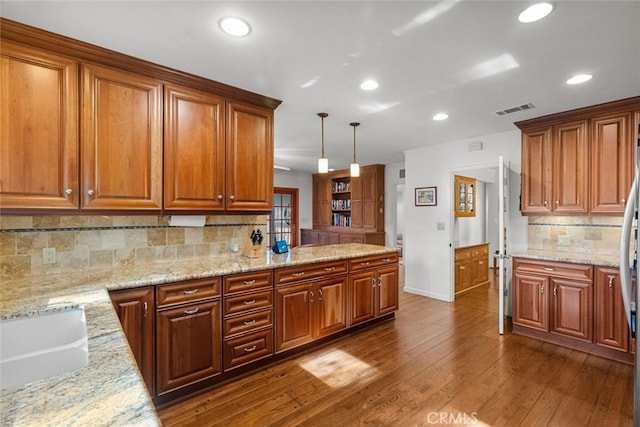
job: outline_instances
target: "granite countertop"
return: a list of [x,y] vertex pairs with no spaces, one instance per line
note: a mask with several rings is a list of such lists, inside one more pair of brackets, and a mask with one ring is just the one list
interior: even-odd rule
[[518,258],[524,258],[548,261],[565,262],[584,264],[589,264],[599,266],[612,267],[619,268],[620,260],[618,254],[595,254],[580,252],[552,251],[546,250],[534,250],[530,249],[525,252],[511,253],[511,257]]
[[275,268],[379,254],[396,253],[398,249],[364,244],[341,244],[293,248],[289,253],[281,254],[268,253],[259,258],[248,258],[236,253],[182,262],[160,263],[140,266],[9,280],[4,280],[0,286],[0,320],[30,316],[82,306],[85,310],[89,343],[89,365],[79,370],[0,391],[0,411],[3,425],[122,425],[153,426],[160,425],[154,406],[144,384],[110,301],[108,291]]

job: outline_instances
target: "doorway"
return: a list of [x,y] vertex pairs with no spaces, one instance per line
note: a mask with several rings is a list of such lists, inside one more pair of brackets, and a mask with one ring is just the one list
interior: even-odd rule
[[284,240],[290,248],[298,245],[298,188],[274,187],[272,214],[268,217],[267,230],[269,246],[273,246],[276,241]]

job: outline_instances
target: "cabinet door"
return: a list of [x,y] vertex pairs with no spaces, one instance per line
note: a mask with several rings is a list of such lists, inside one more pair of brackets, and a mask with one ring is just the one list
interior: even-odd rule
[[303,284],[276,288],[276,352],[287,350],[312,341],[314,338],[314,318],[313,307],[317,296],[313,292],[313,283]]
[[273,195],[273,164],[274,160],[273,137],[273,110],[236,102],[227,102],[226,162],[226,210],[253,211],[271,211]]
[[205,209],[210,210],[224,210],[225,164],[225,134],[224,119],[225,103],[224,99],[215,95],[177,86],[167,85],[165,89],[164,177],[164,208],[175,210]]
[[516,273],[514,275],[514,284],[513,323],[545,331],[549,330],[548,296],[549,290],[549,278],[547,277]]
[[595,342],[599,345],[623,351],[627,351],[629,347],[629,339],[630,333],[622,299],[620,277],[618,269],[596,267],[595,290]]
[[349,310],[350,326],[352,326],[367,321],[375,317],[375,293],[376,289],[375,276],[373,270],[350,274],[350,295]]
[[471,281],[472,261],[468,260],[455,261],[455,292],[459,292],[465,290],[471,286]]
[[153,396],[154,390],[154,356],[153,345],[154,323],[154,287],[145,287],[110,293],[111,300],[131,349],[148,390]]
[[366,166],[361,169],[362,201],[362,227],[368,229],[378,231],[384,231],[384,212],[383,208],[384,204],[384,166]]
[[376,294],[377,298],[376,311],[376,316],[381,316],[392,312],[398,309],[398,299],[399,295],[398,280],[398,266],[392,266],[394,267],[381,268],[377,270],[377,290]]
[[631,136],[631,114],[622,114],[591,119],[591,213],[622,214],[624,210],[628,191],[633,180],[634,148],[634,140]]
[[362,185],[363,176],[351,178],[350,184],[351,192],[351,213],[350,226],[356,228],[362,228],[363,226],[363,189]]
[[588,154],[587,121],[579,121],[553,127],[553,162],[552,183],[553,205],[551,209],[556,215],[569,214],[586,214],[588,210],[588,173],[589,169]]
[[308,229],[301,229],[301,245],[305,245],[318,244],[319,242],[318,237],[318,233],[316,230]]
[[534,214],[541,215],[550,214],[552,207],[550,203],[551,197],[551,127],[540,129],[523,131],[522,136],[522,182],[521,180],[522,191],[521,210],[523,214]]
[[25,209],[33,208],[62,209],[77,208],[79,204],[78,173],[77,168],[78,154],[78,64],[74,60],[3,41],[0,57],[0,207],[4,209],[10,208]]
[[344,329],[347,327],[347,308],[346,304],[347,298],[347,276],[344,275],[317,282],[316,285],[317,293],[317,329],[316,337],[322,337]]
[[553,293],[551,307],[550,332],[567,336],[591,342],[593,334],[592,331],[593,311],[592,284],[587,282],[575,282],[567,280],[555,278],[551,278],[551,284]]
[[81,205],[83,209],[112,209],[159,210],[162,206],[162,82],[148,77],[95,65],[82,65],[82,105],[81,124],[82,186]]
[[331,225],[331,182],[330,175],[324,174],[313,174],[313,210],[312,214],[313,218],[313,228],[323,228]]
[[157,312],[157,378],[156,383],[158,396],[186,385],[218,375],[221,371],[222,363],[221,340],[221,305],[219,300],[204,303],[187,305]]

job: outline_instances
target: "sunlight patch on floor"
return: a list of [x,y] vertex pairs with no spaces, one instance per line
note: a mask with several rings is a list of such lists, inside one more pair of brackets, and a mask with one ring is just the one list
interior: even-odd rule
[[299,363],[301,367],[332,388],[337,388],[345,386],[363,377],[375,374],[378,370],[372,367],[368,364],[344,351],[336,349],[304,362]]

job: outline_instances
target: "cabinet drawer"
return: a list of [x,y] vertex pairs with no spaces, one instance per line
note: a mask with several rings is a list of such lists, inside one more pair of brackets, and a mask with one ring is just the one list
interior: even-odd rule
[[225,296],[237,293],[264,288],[270,288],[272,285],[272,270],[267,271],[253,272],[251,273],[234,275],[228,276],[223,279],[223,287]]
[[488,257],[488,247],[486,246],[482,246],[480,247],[475,247],[471,249],[471,256],[474,258],[481,258]]
[[398,253],[391,253],[389,254],[379,255],[373,256],[354,259],[350,261],[350,271],[356,271],[376,267],[387,265],[396,264],[398,263]]
[[593,267],[589,265],[568,263],[556,262],[540,261],[516,258],[514,261],[514,271],[519,272],[537,273],[542,275],[549,276],[580,280],[592,281],[593,277]]
[[204,279],[156,286],[156,299],[158,308],[185,303],[199,301],[215,297],[220,296],[221,284],[220,277]]
[[224,355],[224,369],[228,370],[274,354],[273,353],[273,331],[271,328],[236,338],[225,340],[223,353]]
[[226,316],[240,312],[273,306],[273,291],[271,290],[260,291],[242,295],[224,298],[224,315]]
[[459,261],[470,260],[472,256],[472,254],[470,250],[466,248],[461,248],[459,249],[455,249],[454,255],[455,259],[455,261]]
[[336,261],[314,264],[310,264],[293,267],[282,268],[275,271],[275,280],[277,285],[287,284],[294,282],[312,279],[325,276],[343,273],[347,272],[347,260],[340,260]]
[[224,319],[224,336],[227,337],[241,333],[273,325],[273,308],[259,311]]

